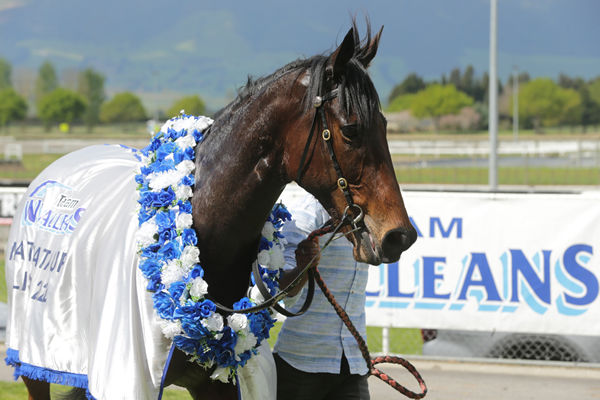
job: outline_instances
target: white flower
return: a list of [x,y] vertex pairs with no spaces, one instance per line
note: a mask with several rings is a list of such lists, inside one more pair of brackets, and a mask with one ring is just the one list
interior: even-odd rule
[[234,350],[237,360],[241,360],[237,355],[242,353],[253,348],[257,344],[257,340],[256,336],[249,331],[247,335],[238,335],[237,341]]
[[268,267],[270,263],[270,254],[268,250],[261,250],[258,254],[257,256],[257,260],[260,265],[264,267]]
[[263,227],[261,233],[261,235],[267,239],[269,241],[273,241],[273,235],[276,230],[272,223],[268,220]]
[[191,267],[199,262],[199,249],[195,246],[190,245],[185,247],[181,255],[180,259],[183,265],[188,271]]
[[195,139],[193,135],[187,134],[189,135],[186,135],[176,139],[175,142],[182,150],[184,150],[189,147],[195,147],[196,143]]
[[179,173],[183,175],[183,176],[188,175],[195,169],[195,165],[193,161],[189,160],[183,160],[178,164],[176,165],[176,169]]
[[189,228],[192,226],[193,220],[192,215],[193,214],[181,212],[183,213],[178,214],[176,218],[176,228],[179,229],[184,229]]
[[285,264],[285,259],[283,249],[281,245],[276,245],[271,248],[270,253],[270,265],[268,265],[269,270],[270,269],[278,269],[282,268]]
[[186,200],[193,196],[191,195],[193,194],[192,190],[189,186],[185,186],[183,185],[176,188],[175,193],[177,200]]
[[177,170],[172,170],[164,172],[150,174],[148,177],[149,182],[149,186],[153,192],[157,192],[164,188],[171,186],[177,185],[183,177]]
[[229,381],[229,377],[231,369],[231,367],[220,367],[216,368],[212,375],[209,377],[214,380],[218,380],[224,383],[228,383]]
[[216,313],[212,313],[209,317],[202,320],[202,324],[208,329],[212,332],[219,332],[223,330],[224,324],[223,318],[220,314]]
[[243,314],[239,314],[235,313],[237,314],[232,314],[227,317],[228,326],[236,332],[247,331],[248,325],[248,321],[247,317]]
[[201,277],[197,277],[192,280],[192,285],[189,292],[191,296],[199,298],[203,297],[204,295],[208,293],[208,285],[206,281],[204,281]]
[[264,302],[265,300],[264,296],[260,293],[260,291],[256,285],[252,287],[250,294],[250,299],[253,300],[254,303],[259,304]]
[[164,285],[168,287],[173,283],[181,280],[185,275],[187,271],[183,268],[180,265],[176,260],[170,260],[167,264],[163,269],[161,273],[161,280]]
[[158,232],[158,227],[153,219],[151,219],[146,221],[141,225],[136,233],[136,241],[141,247],[145,247],[156,242],[154,237]]
[[182,328],[180,320],[176,320],[172,321],[168,320],[161,320],[160,323],[161,330],[164,336],[169,339],[172,339],[182,331]]

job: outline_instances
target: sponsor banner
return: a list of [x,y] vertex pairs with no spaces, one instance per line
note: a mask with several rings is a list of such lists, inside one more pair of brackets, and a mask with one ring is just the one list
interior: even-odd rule
[[5,225],[10,225],[14,216],[16,212],[17,207],[21,199],[26,191],[26,188],[14,187],[9,187],[5,188],[0,188],[0,226]]
[[371,268],[367,290],[367,324],[381,326],[568,334],[598,335],[600,331],[600,305],[599,292],[600,268],[600,193],[572,194],[520,194],[403,192],[406,206],[419,239],[401,258],[399,262]]

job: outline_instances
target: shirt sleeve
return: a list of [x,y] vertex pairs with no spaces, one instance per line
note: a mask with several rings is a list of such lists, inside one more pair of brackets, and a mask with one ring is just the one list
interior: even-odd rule
[[288,270],[296,267],[295,251],[299,243],[303,240],[307,238],[310,233],[316,229],[321,227],[329,218],[327,213],[318,201],[311,195],[307,193],[304,198],[294,203],[287,207],[292,216],[292,220],[287,222],[282,229],[286,242],[284,254],[286,263],[283,269]]

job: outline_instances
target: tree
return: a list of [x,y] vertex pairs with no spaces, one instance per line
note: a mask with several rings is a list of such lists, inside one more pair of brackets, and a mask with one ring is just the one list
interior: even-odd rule
[[537,78],[523,85],[519,92],[519,114],[520,120],[531,120],[536,132],[542,132],[542,127],[555,125],[567,119],[573,124],[576,117],[576,109],[581,102],[579,94],[572,89],[563,89],[550,79],[546,78]]
[[184,110],[186,114],[191,115],[199,116],[205,114],[206,110],[204,101],[197,95],[193,95],[184,97],[178,100],[171,106],[167,112],[168,116],[172,117],[180,114],[181,110]]
[[454,85],[458,90],[462,90],[461,83],[461,73],[459,68],[453,68],[451,72],[448,81],[448,83]]
[[7,88],[12,87],[12,79],[11,81],[12,68],[10,64],[6,59],[0,58],[0,90],[6,89]]
[[473,104],[473,99],[464,93],[457,90],[455,86],[450,84],[445,85],[433,84],[416,94],[413,99],[411,106],[411,113],[417,118],[429,117],[433,118],[436,130],[439,130],[439,118],[443,115],[452,114],[456,114],[464,107]]
[[395,98],[401,95],[408,94],[413,94],[418,92],[426,87],[426,85],[423,79],[415,73],[410,73],[412,74],[407,75],[405,79],[399,84],[394,87],[388,98],[388,103],[391,104]]
[[[517,78],[519,85],[524,84],[530,81],[531,80],[530,76],[527,72],[523,71],[518,74]],[[512,73],[508,79],[507,83],[507,87],[511,87],[512,89],[514,77]]]
[[562,88],[560,96],[563,103],[562,111],[561,113],[559,122],[573,127],[581,123],[583,111],[582,106],[582,100],[580,94],[577,90],[573,89],[566,89]]
[[588,86],[589,93],[591,100],[600,105],[600,76],[590,82]]
[[60,123],[64,122],[69,124],[80,117],[85,110],[86,105],[84,99],[78,94],[70,90],[62,88],[58,88],[41,98],[38,104],[38,115],[42,120],[47,130],[49,130],[52,123]]
[[104,83],[105,79],[104,76],[90,68],[88,68],[80,73],[78,79],[78,93],[81,94],[87,103],[87,107],[82,119],[90,132],[96,124],[97,125],[100,120],[100,112],[102,104],[105,99]]
[[27,104],[24,98],[18,94],[15,90],[10,87],[0,90],[0,127],[6,126],[10,122],[16,120],[22,120],[25,118],[27,111]]
[[112,99],[101,106],[100,117],[101,121],[111,123],[121,123],[141,121],[146,119],[146,113],[140,99],[134,94],[130,92],[123,92],[118,94]]
[[38,77],[36,81],[36,98],[38,102],[46,95],[52,92],[58,88],[58,81],[57,77],[56,72],[53,66],[50,62],[46,61],[41,66],[38,73]]
[[400,112],[405,110],[409,110],[412,102],[416,94],[404,94],[396,97],[393,100],[389,105],[386,111],[389,112]]

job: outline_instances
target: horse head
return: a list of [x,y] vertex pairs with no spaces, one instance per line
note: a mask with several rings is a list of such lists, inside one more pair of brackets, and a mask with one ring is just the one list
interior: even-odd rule
[[[376,265],[382,262],[392,262],[398,260],[402,252],[410,247],[416,239],[416,232],[408,217],[394,170],[386,138],[386,120],[381,112],[379,98],[367,70],[377,51],[382,29],[373,38],[368,25],[366,38],[361,42],[355,21],[341,44],[328,56],[314,56],[311,64],[296,80],[295,90],[304,91],[304,117],[292,122],[287,130],[288,140],[286,171],[290,180],[294,179],[304,188],[315,196],[329,212],[335,222],[340,222],[345,215],[355,220],[355,232],[346,236],[354,244],[354,256],[356,260]],[[349,224],[342,229],[348,233],[353,227]]]

